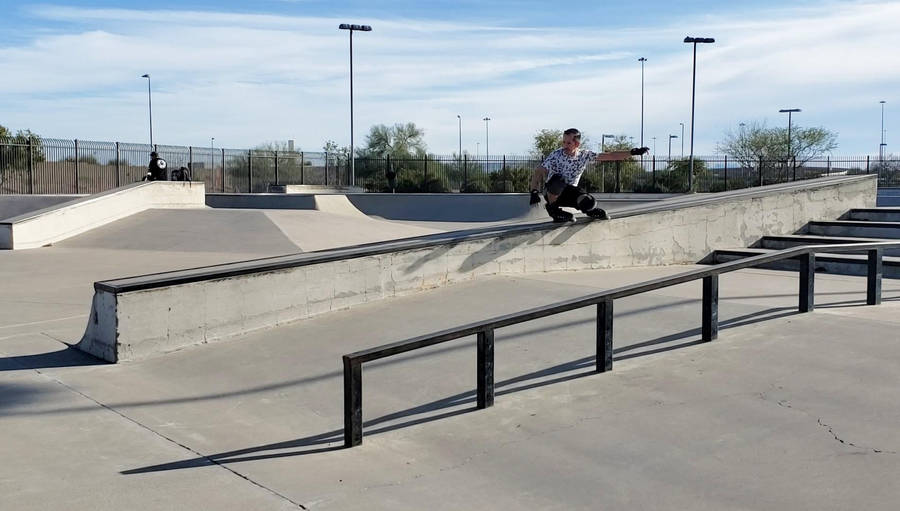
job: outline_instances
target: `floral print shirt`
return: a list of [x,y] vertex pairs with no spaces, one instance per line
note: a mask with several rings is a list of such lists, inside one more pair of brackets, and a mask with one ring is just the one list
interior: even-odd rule
[[573,186],[577,186],[584,171],[585,171],[587,164],[596,159],[597,153],[592,151],[579,148],[573,156],[566,155],[564,148],[561,148],[554,151],[547,156],[541,165],[548,170],[547,181],[554,175],[559,175],[564,179],[566,183]]

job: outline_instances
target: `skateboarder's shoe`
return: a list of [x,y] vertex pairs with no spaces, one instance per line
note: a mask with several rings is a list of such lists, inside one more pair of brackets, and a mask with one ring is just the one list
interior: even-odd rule
[[560,223],[569,222],[574,220],[574,216],[572,213],[559,209],[554,210],[556,211],[549,211],[551,217],[554,223]]
[[604,209],[598,208],[594,208],[584,213],[588,216],[593,219],[606,220],[610,218]]

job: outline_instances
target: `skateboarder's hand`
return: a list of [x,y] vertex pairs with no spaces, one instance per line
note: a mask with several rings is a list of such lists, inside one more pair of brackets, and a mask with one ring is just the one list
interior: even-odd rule
[[638,148],[633,148],[630,150],[630,154],[635,156],[649,153],[649,148],[647,147],[642,147]]
[[534,189],[530,191],[530,204],[533,205],[541,203],[541,199],[539,191],[535,189]]

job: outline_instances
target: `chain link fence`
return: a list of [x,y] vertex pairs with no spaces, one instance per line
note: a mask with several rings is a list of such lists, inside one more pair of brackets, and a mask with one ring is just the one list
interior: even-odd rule
[[[417,158],[355,158],[355,179],[351,179],[349,162],[342,155],[316,152],[233,149],[207,147],[158,145],[153,148],[167,161],[169,169],[187,168],[192,180],[204,182],[209,192],[240,193],[268,192],[270,185],[302,184],[341,187],[355,186],[371,192],[426,193],[468,192],[473,193],[508,193],[529,191],[532,171],[541,164],[541,159],[525,156],[500,156],[487,158],[429,155]],[[0,194],[93,194],[141,180],[146,173],[151,146],[143,144],[15,137],[0,140]],[[878,174],[880,187],[900,187],[900,160],[871,157],[829,157],[801,162],[777,160],[738,161],[727,156],[695,157],[693,187],[697,192],[713,192],[835,175]],[[580,184],[591,192],[679,193],[690,190],[688,158],[673,159],[645,156],[618,162],[594,163],[588,166]]]

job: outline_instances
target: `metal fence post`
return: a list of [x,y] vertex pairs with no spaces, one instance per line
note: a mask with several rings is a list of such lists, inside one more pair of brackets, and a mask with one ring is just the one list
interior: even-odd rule
[[702,306],[702,341],[707,342],[714,340],[718,337],[718,311],[719,293],[718,288],[719,282],[718,275],[712,275],[704,277],[702,287],[703,291]]
[[226,192],[225,191],[226,170],[225,167],[225,150],[223,147],[221,150],[222,176],[222,193]]
[[792,179],[794,182],[797,181],[797,174],[796,161],[796,157],[792,157],[792,167],[793,179]]
[[34,194],[34,173],[33,150],[33,137],[29,136],[27,145],[28,151],[28,163],[29,185],[29,190],[31,194]]
[[343,358],[344,374],[344,447],[353,447],[362,443],[362,375],[361,364],[352,360],[345,355]]
[[724,190],[727,191],[728,189],[728,160],[727,155],[725,155],[724,160]]
[[463,191],[467,191],[468,189],[467,176],[467,155],[466,153],[463,157],[463,166],[464,174],[463,187]]
[[612,370],[613,362],[613,315],[614,303],[612,299],[605,299],[597,304],[596,343],[596,355],[595,359],[596,367],[596,372],[604,372]]
[[477,408],[482,409],[493,406],[494,398],[494,329],[487,329],[477,333]]
[[764,182],[763,179],[763,168],[764,162],[762,157],[761,156],[759,160],[758,171],[758,186],[762,187]]
[[422,191],[425,192],[427,191],[427,155],[423,160],[423,180]]
[[116,183],[116,187],[120,187],[120,143],[115,141],[115,159]]
[[882,299],[883,249],[880,249],[867,250],[868,255],[867,274],[867,305],[877,305],[881,303]]
[[830,154],[827,158],[827,165],[826,176],[830,176],[831,165],[830,156]]
[[305,168],[304,153],[302,150],[300,153],[300,185],[304,184],[304,176]]
[[274,174],[275,182],[276,186],[279,182],[278,163],[278,155],[277,151],[274,151],[275,164],[274,165]]
[[621,161],[616,161],[616,165],[615,188],[615,193],[620,193],[621,191],[621,183],[620,179],[621,167]]
[[252,150],[248,150],[248,193],[252,193]]
[[816,257],[814,252],[810,252],[799,257],[800,263],[799,308],[799,312],[810,312],[814,310],[815,306],[814,294],[815,280],[815,261]]
[[653,155],[652,158],[651,162],[652,164],[651,168],[652,172],[652,186],[655,191],[656,185],[656,164],[655,155]]
[[74,151],[75,155],[74,162],[74,193],[77,194],[79,193],[79,144],[77,138],[74,141]]
[[866,174],[869,174],[870,170],[870,157],[868,154],[866,157]]

